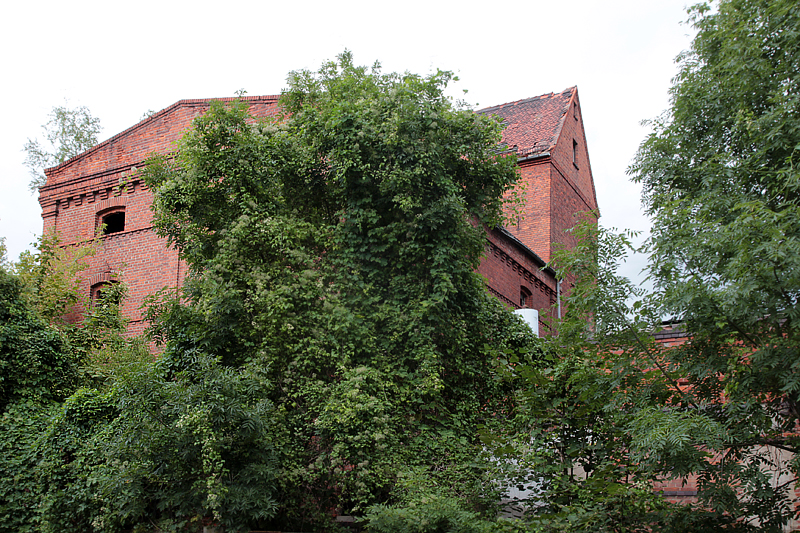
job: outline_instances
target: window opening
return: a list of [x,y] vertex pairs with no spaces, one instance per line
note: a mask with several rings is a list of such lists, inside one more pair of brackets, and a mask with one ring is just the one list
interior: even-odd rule
[[91,301],[93,305],[99,304],[109,297],[109,289],[117,282],[113,280],[111,281],[103,281],[95,284],[91,286],[90,291],[90,295]]
[[520,308],[529,308],[532,304],[532,294],[530,290],[523,286],[524,287],[520,287]]
[[92,302],[101,301],[104,297],[104,292],[111,286],[110,282],[101,282],[92,286],[90,290],[90,295]]
[[103,227],[103,234],[106,235],[122,232],[125,228],[125,210],[117,210],[101,216],[100,223]]
[[576,143],[578,142],[573,139],[572,150],[572,161],[573,163],[576,168],[578,167],[577,162],[577,151],[578,144]]

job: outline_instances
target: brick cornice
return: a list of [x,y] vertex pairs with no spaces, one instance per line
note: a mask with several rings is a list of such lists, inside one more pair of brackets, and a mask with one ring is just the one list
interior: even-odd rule
[[[101,203],[110,198],[127,198],[138,190],[147,190],[146,184],[137,178],[121,184],[117,181],[113,182],[109,181],[96,183],[88,183],[83,187],[65,188],[57,194],[53,194],[46,196],[40,196],[39,202],[42,207],[43,214],[52,212],[56,213],[61,210],[70,208],[73,204],[80,205],[84,202],[91,203]],[[111,203],[106,206],[123,205],[128,200],[120,200],[115,203]]]
[[543,271],[532,272],[513,258],[499,245],[487,239],[490,246],[489,252],[496,257],[509,268],[530,284],[532,288],[544,292],[551,299],[556,296],[556,291],[545,282],[546,278],[541,272]]
[[73,189],[82,183],[94,180],[101,180],[109,176],[118,176],[122,177],[127,172],[135,173],[137,169],[145,166],[146,162],[142,160],[135,163],[109,169],[81,176],[49,185],[42,186],[39,190],[41,196],[50,196],[57,193],[58,189]]
[[75,156],[54,167],[45,169],[46,176],[57,173],[75,161],[90,155],[95,152],[104,147],[115,142],[135,130],[160,119],[181,107],[209,107],[212,101],[231,102],[240,100],[250,103],[273,103],[278,101],[281,96],[275,95],[265,95],[263,96],[216,98],[194,99],[183,99],[146,118],[134,125],[82,153]]

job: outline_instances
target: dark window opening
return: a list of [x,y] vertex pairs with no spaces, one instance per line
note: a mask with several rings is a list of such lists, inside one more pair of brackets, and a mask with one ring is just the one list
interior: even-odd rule
[[520,287],[520,308],[529,308],[532,304],[532,292],[525,287]]
[[109,291],[115,285],[116,281],[112,280],[113,281],[105,281],[97,283],[91,286],[90,291],[90,297],[93,305],[103,302],[108,303],[120,303],[118,302],[112,301],[118,299],[117,291]]
[[573,140],[572,151],[572,161],[574,165],[576,168],[578,167],[577,162],[577,149],[578,145],[577,141]]
[[100,301],[104,298],[104,292],[112,285],[108,282],[102,282],[96,284],[91,287],[91,291],[90,295],[93,302]]
[[103,226],[103,234],[107,235],[124,231],[125,227],[125,211],[116,211],[105,215],[101,219],[101,223]]

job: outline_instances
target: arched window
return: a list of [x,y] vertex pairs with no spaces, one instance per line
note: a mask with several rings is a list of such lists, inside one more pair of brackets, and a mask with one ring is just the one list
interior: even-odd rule
[[108,235],[121,232],[125,230],[125,207],[117,207],[98,213],[97,227],[102,227],[102,235]]
[[520,308],[528,308],[532,306],[532,294],[530,290],[523,286],[520,286]]
[[[117,299],[118,295],[117,291],[110,291],[108,290],[118,282],[112,279],[111,281],[104,281],[96,283],[90,287],[90,297],[93,305],[102,302],[111,295],[111,299]],[[118,300],[117,302],[105,302],[108,303],[115,303],[119,304]],[[117,296],[113,295],[117,294]]]
[[106,281],[92,285],[90,291],[90,295],[92,302],[99,301],[103,299],[103,293],[111,286],[111,282]]

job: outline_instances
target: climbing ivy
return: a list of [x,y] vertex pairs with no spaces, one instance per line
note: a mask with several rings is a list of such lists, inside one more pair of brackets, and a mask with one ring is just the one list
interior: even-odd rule
[[265,396],[276,408],[273,441],[280,456],[280,520],[285,526],[322,528],[332,514],[363,513],[369,504],[398,501],[398,478],[408,473],[443,491],[452,491],[476,510],[495,500],[494,489],[483,481],[477,425],[498,423],[513,407],[508,385],[496,378],[492,361],[498,352],[529,342],[530,332],[486,292],[476,268],[485,247],[484,228],[500,221],[503,194],[516,182],[515,159],[499,154],[500,124],[454,103],[443,93],[453,74],[440,71],[425,77],[356,66],[348,52],[314,72],[293,72],[281,101],[286,116],[280,121],[253,121],[244,103],[213,103],[171,156],[153,159],[143,175],[153,193],[156,228],[188,263],[191,271],[180,302],[166,294],[151,307],[154,335],[165,344],[163,360],[178,373],[198,357],[212,356],[228,367],[263,370],[270,380]]

